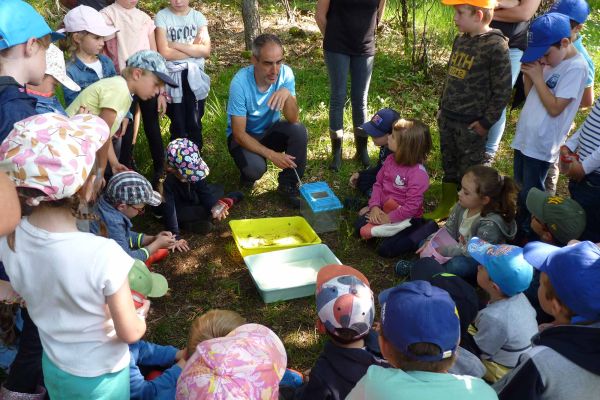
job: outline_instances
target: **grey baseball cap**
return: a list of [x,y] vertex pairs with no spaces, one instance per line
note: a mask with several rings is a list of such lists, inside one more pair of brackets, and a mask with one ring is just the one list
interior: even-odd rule
[[153,73],[166,84],[172,87],[178,87],[178,85],[170,76],[166,64],[165,58],[156,51],[148,50],[142,50],[133,54],[127,59],[126,64],[129,67],[144,69]]

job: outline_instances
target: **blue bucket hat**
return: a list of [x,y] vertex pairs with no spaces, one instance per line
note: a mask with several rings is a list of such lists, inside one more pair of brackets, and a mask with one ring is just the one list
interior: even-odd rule
[[166,84],[172,87],[178,87],[179,85],[170,77],[165,58],[156,51],[148,50],[142,50],[135,53],[128,58],[125,66],[147,70],[153,73]]
[[588,4],[585,0],[557,0],[551,7],[548,12],[553,12],[560,13],[566,15],[571,19],[575,21],[579,24],[583,24],[587,19],[590,13],[590,8]]
[[494,245],[474,236],[469,242],[467,248],[470,255],[484,267],[485,267],[492,281],[497,284],[504,294],[510,297],[515,295],[524,291],[530,286],[533,275],[533,268],[523,257],[523,250],[519,247],[505,244],[499,245]]
[[559,42],[564,38],[571,38],[571,31],[569,17],[563,14],[554,12],[545,14],[537,18],[531,23],[528,34],[528,46],[521,59],[521,63],[527,63],[535,61],[543,57],[551,46]]
[[0,3],[0,50],[6,49],[26,42],[31,38],[40,38],[50,34],[53,42],[66,37],[62,34],[52,31],[42,16],[29,4],[20,0],[2,0]]
[[[447,291],[431,285],[428,281],[417,280],[401,284],[393,288],[384,291],[378,296],[381,307],[381,324],[384,336],[396,349],[412,359],[431,362],[446,359],[452,356],[457,349],[460,335],[460,323],[457,308]],[[423,342],[436,344],[440,349],[440,353],[436,355],[416,355],[409,350],[410,345]]]
[[523,250],[524,257],[533,267],[547,274],[559,300],[577,315],[572,319],[572,323],[600,320],[600,248],[592,242],[586,241],[562,248],[539,242],[533,242],[526,245]]

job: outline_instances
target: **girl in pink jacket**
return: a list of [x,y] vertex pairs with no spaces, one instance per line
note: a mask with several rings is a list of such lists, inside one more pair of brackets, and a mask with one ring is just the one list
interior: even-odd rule
[[388,136],[388,147],[395,153],[388,156],[377,176],[368,205],[359,211],[359,217],[356,224],[357,229],[363,239],[369,239],[375,236],[386,237],[390,246],[380,245],[380,254],[384,256],[394,256],[381,247],[397,247],[390,242],[395,242],[399,235],[404,238],[422,224],[423,204],[424,193],[429,188],[429,176],[423,164],[432,148],[432,142],[429,128],[421,121],[410,119],[399,119],[394,125],[392,134]]

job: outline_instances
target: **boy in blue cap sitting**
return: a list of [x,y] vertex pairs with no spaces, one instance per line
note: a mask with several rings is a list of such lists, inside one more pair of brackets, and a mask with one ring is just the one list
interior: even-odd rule
[[370,366],[365,375],[348,395],[347,400],[362,399],[376,400],[383,399],[407,400],[444,399],[481,400],[496,399],[496,394],[485,382],[478,378],[454,375],[446,373],[456,359],[460,332],[460,325],[456,306],[447,292],[424,281],[417,280],[405,283],[382,292],[379,296],[381,307],[381,325],[379,340],[381,352],[394,368],[387,369],[377,366]]
[[588,399],[597,398],[600,388],[600,292],[600,248],[592,242],[583,242],[561,248],[539,242],[532,242],[523,249],[524,259],[541,272],[538,296],[543,309],[555,318],[554,326],[548,327],[532,338],[533,348],[521,356],[518,366],[501,380],[494,385],[500,399],[550,399],[555,400]]
[[476,330],[473,334],[474,348],[468,349],[480,355],[487,371],[484,379],[490,382],[495,382],[517,364],[520,355],[530,348],[530,339],[537,331],[536,312],[522,292],[528,288],[531,282],[533,274],[533,268],[523,259],[521,247],[506,245],[492,245],[478,238],[471,238],[467,248],[470,255],[479,263],[477,277],[477,283],[489,296],[489,301],[486,307],[479,312],[474,322],[474,326]]

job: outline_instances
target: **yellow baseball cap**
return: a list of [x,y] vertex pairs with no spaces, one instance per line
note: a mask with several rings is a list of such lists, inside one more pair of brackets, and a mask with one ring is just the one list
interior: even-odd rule
[[442,0],[442,3],[446,5],[469,5],[489,9],[494,9],[497,5],[497,0]]

